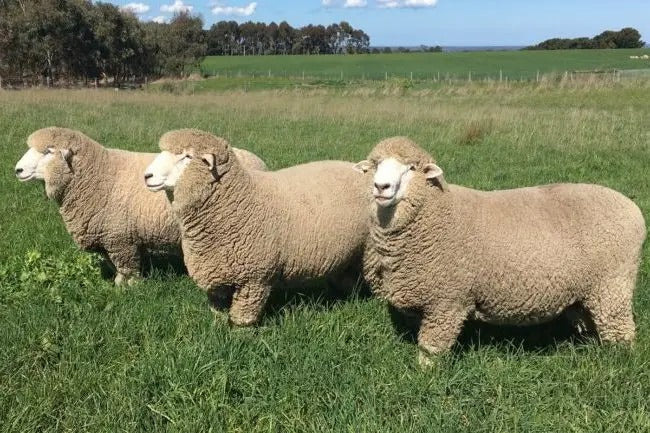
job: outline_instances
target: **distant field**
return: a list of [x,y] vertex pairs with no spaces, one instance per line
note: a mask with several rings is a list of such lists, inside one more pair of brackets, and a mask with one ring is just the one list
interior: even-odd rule
[[537,74],[562,73],[566,71],[606,71],[650,68],[650,60],[630,59],[632,55],[650,54],[650,49],[623,50],[570,50],[548,51],[513,51],[385,54],[361,55],[263,56],[214,56],[206,58],[201,66],[202,73],[208,75],[246,76],[297,77],[314,77],[324,79],[384,79],[388,76],[417,79],[458,78],[466,79],[471,73],[474,78],[498,78],[500,74],[512,80],[529,79],[535,78]]
[[13,166],[26,149],[25,139],[33,130],[54,124],[79,129],[109,147],[154,152],[160,135],[173,128],[196,127],[224,136],[237,146],[256,152],[274,169],[319,159],[362,160],[377,141],[388,136],[407,135],[431,151],[443,168],[449,182],[487,190],[559,182],[589,182],[607,185],[634,199],[650,221],[650,129],[650,82],[627,80],[619,82],[439,86],[436,90],[400,92],[375,82],[377,89],[338,89],[206,92],[192,95],[139,91],[87,90],[0,91],[0,203],[0,432],[448,432],[488,433],[499,432],[646,433],[650,432],[650,243],[646,244],[634,306],[638,335],[634,349],[570,341],[560,324],[521,329],[467,326],[452,355],[443,357],[436,369],[422,370],[415,364],[416,346],[393,327],[385,304],[372,296],[335,299],[306,290],[293,296],[276,295],[259,328],[233,329],[210,313],[205,296],[187,276],[164,270],[130,288],[117,288],[101,276],[89,255],[77,251],[65,229],[54,203],[45,199],[42,184],[17,182]]

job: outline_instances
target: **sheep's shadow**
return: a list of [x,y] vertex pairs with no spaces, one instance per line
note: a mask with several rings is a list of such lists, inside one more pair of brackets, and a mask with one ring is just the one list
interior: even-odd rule
[[[147,254],[142,259],[141,272],[142,278],[147,278],[158,275],[173,276],[187,275],[188,273],[184,263],[182,255],[178,254]],[[113,280],[116,275],[116,269],[107,257],[102,253],[102,259],[100,262],[100,270],[102,278],[108,280]]]
[[[501,348],[519,348],[527,352],[546,353],[550,354],[555,352],[558,345],[565,343],[583,345],[593,341],[595,336],[592,330],[580,334],[563,314],[551,321],[541,324],[523,326],[501,325],[494,325],[474,320],[467,320],[452,350],[456,356],[483,347],[489,346]],[[421,318],[416,313],[406,314],[389,306],[389,314],[395,330],[404,341],[416,343]]]
[[[339,286],[324,284],[303,285],[299,287],[286,287],[273,289],[264,309],[259,322],[263,323],[278,317],[288,310],[298,306],[305,306],[311,310],[322,311],[329,311],[344,302],[348,302],[357,299],[367,299],[372,295],[366,283],[358,282],[345,290]],[[207,295],[209,307],[216,311],[228,311],[231,307],[233,295],[236,289],[235,287],[223,287],[218,291],[208,291]]]
[[263,314],[263,320],[277,316],[289,309],[299,306],[307,306],[309,309],[317,311],[328,311],[343,303],[358,299],[366,299],[371,297],[371,293],[367,285],[362,283],[358,283],[349,288],[343,288],[330,285],[321,285],[305,287],[291,287],[280,290],[274,290],[269,299]]

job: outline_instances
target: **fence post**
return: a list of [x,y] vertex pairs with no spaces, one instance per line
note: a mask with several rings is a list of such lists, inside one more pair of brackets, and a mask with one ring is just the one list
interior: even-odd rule
[[410,72],[410,81],[413,81],[413,72]]
[[2,78],[0,75],[0,89],[2,89]]
[[472,76],[471,71],[469,71],[468,76],[468,82],[470,82],[471,84],[472,80]]
[[302,74],[302,79],[304,82],[305,78],[305,72],[303,69]]
[[500,68],[499,75],[499,81],[502,82],[503,80],[503,76],[502,71]]
[[537,70],[536,78],[536,82],[539,83],[540,75],[539,70]]
[[270,79],[271,75],[271,71],[269,68],[268,72],[268,76]]
[[389,79],[388,78],[388,74],[389,73],[385,72],[385,80]]

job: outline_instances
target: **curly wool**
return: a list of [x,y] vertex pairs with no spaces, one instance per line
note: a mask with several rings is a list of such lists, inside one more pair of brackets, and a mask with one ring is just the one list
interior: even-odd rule
[[[366,194],[363,176],[354,171],[351,163],[336,161],[315,162],[272,172],[262,172],[245,169],[235,157],[229,144],[224,139],[209,137],[195,150],[215,156],[216,169],[211,172],[206,164],[196,158],[186,167],[174,190],[173,210],[181,225],[185,263],[191,276],[200,287],[206,290],[213,300],[220,300],[232,295],[230,320],[237,325],[251,325],[258,321],[271,289],[280,286],[299,285],[323,278],[338,280],[349,271],[360,273],[361,257],[368,231],[367,204],[362,203]],[[183,131],[173,131],[161,139],[163,150],[180,152],[172,143],[183,141]]]
[[[604,341],[632,341],[635,333],[632,311],[632,298],[646,229],[642,213],[633,202],[619,193],[601,186],[584,184],[561,184],[487,192],[451,185],[444,188],[427,181],[418,169],[410,182],[406,197],[393,208],[383,208],[372,203],[370,236],[364,259],[364,274],[376,294],[403,311],[418,312],[422,319],[418,339],[420,348],[427,354],[443,352],[452,346],[465,320],[470,317],[491,323],[521,325],[544,322],[552,319],[574,304],[589,313],[600,339]],[[405,138],[394,138],[379,143],[368,158],[377,162],[390,157],[421,166],[434,160],[416,144]]]
[[138,153],[105,148],[80,132],[63,128],[51,127],[35,131],[28,139],[28,146],[42,152],[45,148],[68,149],[71,153],[69,161],[58,160],[48,165],[45,172],[46,193],[59,204],[59,210],[67,229],[74,241],[81,249],[103,252],[116,268],[118,275],[116,279],[118,283],[125,277],[140,275],[142,255],[145,251],[152,252],[179,254],[180,230],[172,215],[171,207],[164,193],[153,194],[147,190],[142,180],[142,174],[156,154]]
[[[178,154],[191,149],[195,154],[208,153],[211,148],[209,145],[213,140],[228,145],[225,139],[216,137],[209,133],[201,130],[187,128],[189,129],[180,129],[166,133],[159,139],[159,147],[164,151],[168,151]],[[246,150],[232,147],[233,152],[242,165],[248,169],[266,171],[267,167],[263,160],[256,155]]]

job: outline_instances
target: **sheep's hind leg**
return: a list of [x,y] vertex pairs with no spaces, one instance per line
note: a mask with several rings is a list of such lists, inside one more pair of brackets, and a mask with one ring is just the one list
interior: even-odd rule
[[263,284],[248,284],[237,289],[233,295],[229,318],[231,323],[238,326],[250,326],[256,324],[259,320],[267,300],[270,294],[270,286]]
[[448,352],[456,341],[457,338],[468,315],[467,311],[456,308],[445,308],[441,306],[437,306],[432,310],[424,311],[418,335],[418,362],[420,366],[428,367],[436,364],[436,356]]
[[583,302],[590,314],[601,342],[616,343],[620,342],[630,344],[635,340],[635,327],[632,306],[632,295],[636,282],[635,278],[621,276],[606,281],[594,295]]

